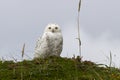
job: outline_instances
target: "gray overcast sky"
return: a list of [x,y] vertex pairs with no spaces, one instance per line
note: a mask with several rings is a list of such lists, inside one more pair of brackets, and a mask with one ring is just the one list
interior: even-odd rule
[[[27,57],[26,57],[27,59],[29,55],[32,59],[36,40],[42,34],[45,27],[48,23],[56,23],[60,25],[62,29],[64,40],[64,47],[63,51],[61,55],[62,56],[72,57],[74,55],[72,54],[78,55],[78,48],[77,41],[75,38],[77,37],[76,32],[77,34],[77,24],[76,26],[77,14],[78,0],[0,0],[0,57],[4,57],[6,59],[10,59],[12,56],[18,59],[20,58],[21,49],[23,44],[26,43],[26,48],[25,52]],[[82,43],[82,53],[83,59],[90,60],[101,63],[108,63],[109,60],[107,58],[109,55],[110,50],[111,50],[113,57],[113,62],[116,66],[120,66],[119,60],[120,56],[120,42],[119,44],[120,38],[120,15],[119,17],[120,11],[120,4],[119,6],[120,0],[82,0],[82,4],[80,16],[81,37]]]

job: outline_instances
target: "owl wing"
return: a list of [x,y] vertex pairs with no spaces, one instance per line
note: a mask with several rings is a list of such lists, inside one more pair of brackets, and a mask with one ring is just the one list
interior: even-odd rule
[[43,35],[41,38],[40,36],[36,42],[35,51],[34,50],[35,55],[34,53],[34,58],[39,58],[37,57],[42,58],[43,58],[47,56],[49,52],[48,45],[46,40],[47,38],[46,39],[47,35]]
[[42,48],[48,47],[47,46],[46,40],[49,38],[47,34],[46,34],[42,36],[37,39],[35,49]]
[[40,53],[39,55],[40,49],[40,47],[42,43],[42,37],[39,37],[36,42],[34,53],[36,54],[34,54],[34,58],[35,58],[39,57]]
[[36,42],[35,50],[36,49],[39,47],[40,47],[41,43],[41,37],[39,37]]

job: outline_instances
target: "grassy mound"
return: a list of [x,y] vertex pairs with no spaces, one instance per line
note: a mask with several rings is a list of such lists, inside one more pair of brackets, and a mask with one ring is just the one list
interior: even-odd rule
[[29,61],[25,60],[21,62],[15,63],[12,61],[5,61],[4,63],[0,62],[0,80],[120,80],[120,70],[112,67],[97,67],[100,66],[92,62],[88,61],[81,61],[81,58],[78,57],[73,59],[66,58],[54,57],[49,57],[49,58],[42,60],[44,59],[36,59]]

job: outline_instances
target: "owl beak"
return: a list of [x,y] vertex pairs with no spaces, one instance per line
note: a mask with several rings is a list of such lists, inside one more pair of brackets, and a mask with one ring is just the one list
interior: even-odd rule
[[52,30],[53,34],[55,32],[53,28]]

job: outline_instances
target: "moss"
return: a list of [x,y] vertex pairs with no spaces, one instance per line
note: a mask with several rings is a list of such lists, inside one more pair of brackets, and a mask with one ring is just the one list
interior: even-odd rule
[[98,67],[98,65],[90,61],[81,61],[81,58],[79,57],[71,59],[69,58],[51,57],[44,59],[36,59],[29,61],[25,60],[21,62],[15,63],[12,61],[5,61],[4,63],[0,62],[0,80],[21,80],[21,77],[24,80],[95,80],[120,80],[120,76],[119,69],[115,68],[103,67]]

